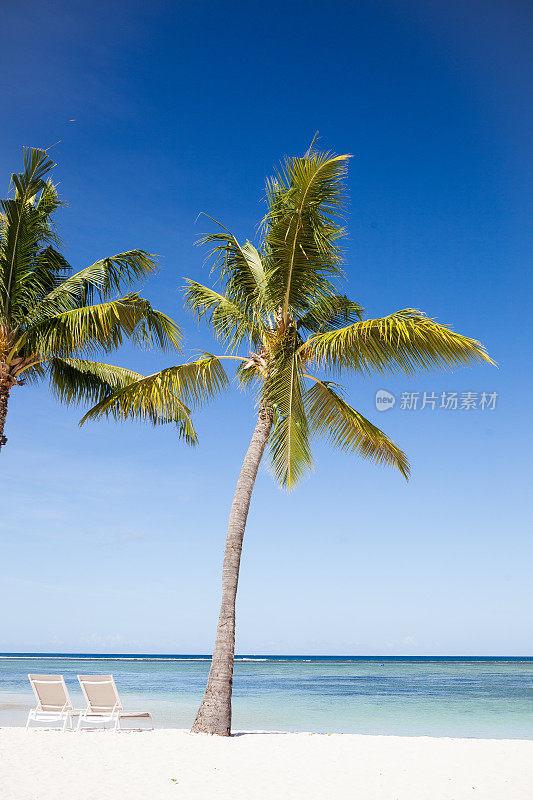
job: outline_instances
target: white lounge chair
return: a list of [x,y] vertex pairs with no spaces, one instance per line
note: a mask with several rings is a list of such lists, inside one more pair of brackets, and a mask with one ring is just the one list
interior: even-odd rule
[[80,713],[77,730],[81,729],[83,724],[87,723],[91,725],[101,724],[105,727],[107,723],[112,724],[115,731],[121,731],[120,721],[125,718],[132,719],[150,719],[150,730],[153,730],[153,722],[150,712],[124,711],[114,680],[113,675],[79,675],[78,679],[87,703],[86,709]]
[[36,707],[29,712],[26,725],[27,730],[31,722],[62,722],[62,732],[68,727],[73,730],[72,715],[77,713],[73,707],[62,675],[40,675],[28,674],[29,679],[38,703]]

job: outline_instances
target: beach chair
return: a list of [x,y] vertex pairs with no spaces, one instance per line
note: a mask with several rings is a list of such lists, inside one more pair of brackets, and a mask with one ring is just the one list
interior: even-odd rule
[[[124,710],[112,675],[78,675],[78,679],[87,704],[86,710],[81,711],[78,722],[77,730],[81,729],[84,724],[92,725],[101,724],[105,727],[109,722],[115,731],[121,731],[121,719],[146,719],[150,721],[150,726],[149,730],[153,730],[153,722],[150,712],[128,711]],[[141,728],[138,730],[145,730],[148,728]]]
[[62,675],[40,675],[28,674],[29,680],[37,700],[37,706],[29,712],[26,725],[26,731],[31,722],[62,722],[62,732],[68,727],[73,730],[72,715],[78,713],[73,708],[64,679]]

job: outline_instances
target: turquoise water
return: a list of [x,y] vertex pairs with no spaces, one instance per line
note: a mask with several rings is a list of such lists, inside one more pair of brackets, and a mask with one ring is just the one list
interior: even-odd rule
[[[403,658],[383,658],[246,656],[237,658],[235,669],[233,729],[244,729],[495,738],[533,738],[533,659]],[[7,654],[0,657],[0,726],[23,724],[33,698],[27,677],[28,672],[63,674],[76,708],[83,704],[76,678],[76,674],[113,673],[126,707],[152,710],[157,727],[189,728],[202,696],[209,668],[209,658],[204,656],[124,656]]]

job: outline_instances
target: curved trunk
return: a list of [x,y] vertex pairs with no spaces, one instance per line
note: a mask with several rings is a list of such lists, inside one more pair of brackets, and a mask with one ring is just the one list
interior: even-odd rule
[[206,690],[191,731],[229,736],[231,732],[231,706],[235,641],[235,607],[243,538],[253,489],[259,467],[270,433],[272,422],[269,412],[264,409],[260,409],[255,429],[240,472],[230,513],[222,575],[222,599],[215,644]]
[[7,380],[0,380],[0,451],[6,440],[4,437],[4,429],[7,413],[9,396],[11,385]]

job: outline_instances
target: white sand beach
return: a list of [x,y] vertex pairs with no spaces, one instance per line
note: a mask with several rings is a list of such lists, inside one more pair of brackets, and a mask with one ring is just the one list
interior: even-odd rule
[[229,739],[197,735],[178,730],[117,733],[106,731],[64,734],[53,731],[0,728],[0,797],[4,800],[136,800],[176,798],[244,800],[358,798],[366,800],[454,800],[477,798],[481,800],[530,800],[533,795],[533,741],[349,735],[250,733],[238,734]]

